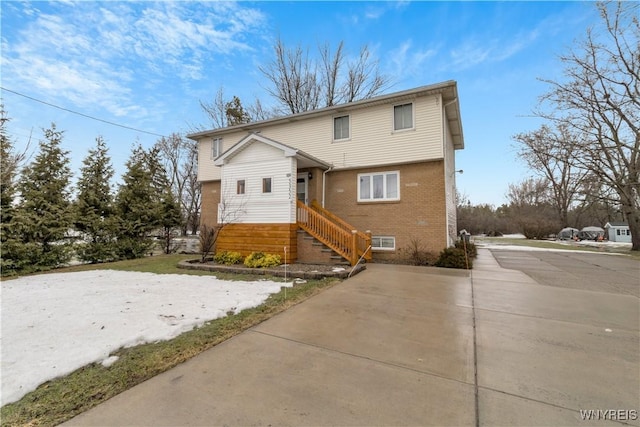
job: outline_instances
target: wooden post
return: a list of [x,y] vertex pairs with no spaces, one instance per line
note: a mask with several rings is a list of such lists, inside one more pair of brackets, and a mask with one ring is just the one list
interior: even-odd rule
[[357,242],[357,230],[352,230],[351,251],[351,257],[350,262],[352,267],[353,266],[357,263],[358,259]]
[[370,247],[372,243],[372,234],[370,230],[366,230],[365,233],[367,237],[365,244],[365,251],[367,251],[365,257],[366,261],[371,261],[372,259],[372,248],[370,248]]

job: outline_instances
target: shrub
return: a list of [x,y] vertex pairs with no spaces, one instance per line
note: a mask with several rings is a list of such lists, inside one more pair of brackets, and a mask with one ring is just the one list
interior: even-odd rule
[[472,258],[468,258],[465,254],[465,250],[454,247],[450,247],[443,250],[440,254],[439,258],[436,263],[436,266],[441,267],[450,268],[467,269],[467,261],[468,263],[468,268],[471,269],[472,267]]
[[410,242],[408,246],[400,249],[400,255],[403,261],[410,265],[423,266],[432,266],[436,263],[438,256],[431,252],[425,250],[420,239],[413,238]]
[[232,265],[241,263],[243,259],[242,255],[238,252],[228,251],[223,251],[215,255],[214,260],[216,263],[226,265]]
[[455,243],[455,247],[464,251],[466,247],[467,256],[470,258],[476,258],[477,256],[477,248],[475,244],[471,242],[465,242],[461,240],[459,240]]
[[281,260],[280,256],[273,254],[266,254],[262,252],[254,252],[247,256],[244,261],[244,265],[251,268],[261,268],[272,267],[277,266],[281,264]]

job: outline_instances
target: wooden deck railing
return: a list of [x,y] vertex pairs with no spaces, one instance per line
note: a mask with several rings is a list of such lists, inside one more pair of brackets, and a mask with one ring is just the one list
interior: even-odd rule
[[300,227],[321,242],[349,261],[352,266],[356,264],[361,256],[367,260],[371,260],[371,253],[370,249],[371,241],[371,237],[369,233],[360,232],[344,221],[319,205],[314,201],[310,207],[297,200],[297,222]]

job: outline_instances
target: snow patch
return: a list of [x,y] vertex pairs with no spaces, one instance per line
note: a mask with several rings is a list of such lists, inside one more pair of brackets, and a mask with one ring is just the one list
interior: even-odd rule
[[102,361],[101,364],[103,366],[106,368],[107,368],[113,365],[119,358],[118,356],[110,356]]
[[2,325],[0,338],[1,382],[0,405],[15,402],[44,382],[65,375],[91,363],[104,361],[108,364],[115,362],[111,354],[124,347],[170,339],[212,320],[262,304],[271,294],[279,292],[282,286],[290,287],[294,284],[263,280],[255,281],[223,281],[210,276],[203,276],[95,270],[86,272],[46,274],[26,277],[1,282],[1,316]]

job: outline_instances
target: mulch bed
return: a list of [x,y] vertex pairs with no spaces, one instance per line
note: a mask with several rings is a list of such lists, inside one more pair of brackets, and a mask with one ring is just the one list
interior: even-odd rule
[[366,264],[359,264],[354,267],[345,265],[301,264],[289,264],[271,268],[250,268],[243,265],[237,265],[231,266],[218,264],[211,262],[201,263],[200,260],[186,260],[178,263],[178,268],[197,270],[213,271],[231,273],[261,275],[268,275],[278,277],[288,277],[302,279],[320,279],[328,277],[343,279],[356,274],[366,269]]

